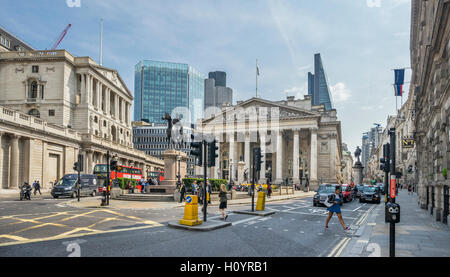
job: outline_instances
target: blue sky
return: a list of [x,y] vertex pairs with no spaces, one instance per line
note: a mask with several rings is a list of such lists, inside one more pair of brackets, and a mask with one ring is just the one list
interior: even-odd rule
[[[394,74],[391,69],[410,66],[409,42],[411,5],[410,0],[198,0],[126,0],[80,0],[81,7],[69,7],[65,0],[0,0],[0,25],[38,49],[49,49],[67,24],[71,23],[72,27],[58,48],[67,50],[77,56],[90,56],[97,61],[99,56],[99,19],[104,18],[103,65],[117,69],[130,90],[134,92],[134,64],[143,59],[188,63],[206,75],[210,71],[220,70],[227,72],[227,83],[234,91],[234,100],[245,100],[255,95],[255,62],[257,58],[261,75],[258,84],[260,97],[272,100],[284,99],[288,95],[302,96],[307,93],[307,72],[313,70],[313,60],[315,52],[321,54],[333,94],[333,100],[342,124],[343,141],[348,144],[352,152],[361,144],[361,135],[376,123],[381,123],[384,127],[388,114],[395,114],[395,99],[393,90]],[[406,82],[411,77],[408,71]]]

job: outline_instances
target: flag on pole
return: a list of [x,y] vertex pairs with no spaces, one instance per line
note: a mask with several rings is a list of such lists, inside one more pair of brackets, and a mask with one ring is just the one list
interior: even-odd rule
[[395,71],[395,85],[403,85],[404,83],[404,81],[405,69],[398,69],[393,71]]
[[395,91],[395,96],[402,96],[403,92],[403,85],[394,85]]

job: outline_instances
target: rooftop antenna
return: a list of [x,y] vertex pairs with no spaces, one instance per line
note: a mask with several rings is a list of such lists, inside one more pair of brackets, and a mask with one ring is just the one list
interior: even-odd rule
[[101,17],[100,24],[100,58],[99,63],[102,67],[103,59],[103,55],[102,51],[103,45],[103,20]]

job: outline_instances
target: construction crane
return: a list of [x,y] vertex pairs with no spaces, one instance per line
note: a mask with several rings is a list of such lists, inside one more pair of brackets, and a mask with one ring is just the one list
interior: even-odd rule
[[51,50],[55,50],[61,42],[65,36],[72,25],[70,24],[68,24],[68,25],[61,34],[51,49]]

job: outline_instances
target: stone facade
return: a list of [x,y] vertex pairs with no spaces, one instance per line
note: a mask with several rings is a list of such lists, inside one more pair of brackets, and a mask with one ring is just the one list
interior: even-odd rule
[[8,52],[0,53],[0,130],[2,134],[0,160],[2,188],[14,188],[25,181],[40,180],[45,188],[64,174],[73,172],[73,164],[78,153],[84,154],[85,173],[92,173],[95,164],[106,162],[105,155],[108,150],[117,155],[120,164],[136,166],[144,170],[163,169],[163,161],[133,149],[132,130],[130,113],[133,96],[115,70],[98,65],[90,57],[75,57],[64,50],[51,51]]
[[[341,124],[337,119],[336,110],[326,111],[324,105],[312,106],[310,96],[305,96],[305,100],[295,100],[292,96],[285,101],[270,101],[258,98],[254,98],[225,109],[224,112],[203,121],[202,127],[196,128],[195,132],[213,135],[219,142],[219,156],[216,162],[216,167],[210,169],[209,176],[220,178],[229,179],[230,165],[232,178],[236,183],[247,183],[251,180],[252,150],[261,146],[263,158],[259,179],[261,183],[267,182],[266,173],[270,174],[274,183],[279,184],[288,181],[296,184],[300,183],[300,178],[303,174],[302,184],[305,184],[305,177],[307,177],[311,188],[317,188],[319,183],[338,183],[342,178],[342,155]],[[248,179],[244,180],[244,171],[248,172]]]
[[421,207],[430,211],[437,221],[447,221],[448,202],[444,206],[444,194],[448,195],[449,180],[443,176],[442,172],[450,167],[450,136],[450,17],[450,2],[445,0],[412,0],[411,46],[411,65],[413,70],[410,95],[414,98],[415,106],[415,129],[418,181],[419,203]]

